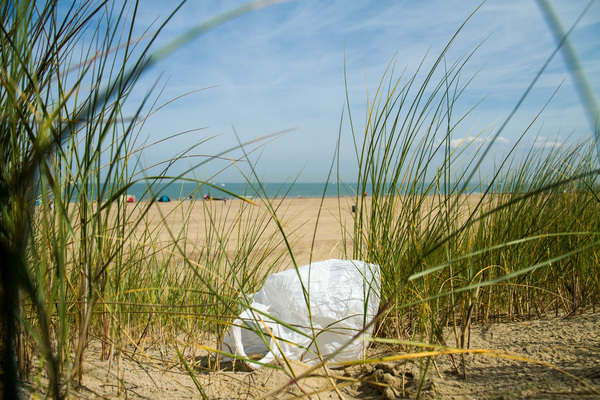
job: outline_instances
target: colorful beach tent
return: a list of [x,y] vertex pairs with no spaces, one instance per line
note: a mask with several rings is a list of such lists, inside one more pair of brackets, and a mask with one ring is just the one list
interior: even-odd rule
[[163,195],[159,197],[157,201],[160,202],[169,202],[171,201],[169,197],[165,195]]

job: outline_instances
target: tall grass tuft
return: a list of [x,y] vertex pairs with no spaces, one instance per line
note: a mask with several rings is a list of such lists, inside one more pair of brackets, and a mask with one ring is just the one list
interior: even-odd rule
[[[91,353],[122,371],[121,362],[127,358],[146,365],[178,365],[194,376],[190,365],[208,350],[218,349],[229,326],[269,274],[286,264],[298,268],[280,212],[282,203],[265,198],[224,203],[191,201],[157,204],[158,185],[184,176],[171,177],[168,168],[153,177],[143,177],[136,156],[145,147],[136,143],[148,97],[130,111],[126,102],[143,70],[201,32],[269,1],[241,7],[198,26],[156,53],[149,50],[162,27],[145,39],[133,38],[138,3],[98,3],[91,1],[69,5],[25,0],[0,6],[0,95],[2,168],[0,174],[0,264],[2,319],[0,325],[4,396],[10,399],[20,397],[16,382],[27,382],[26,389],[57,398],[69,396],[82,383],[84,358]],[[597,144],[585,142],[550,150],[515,148],[491,174],[489,185],[469,183],[479,171],[478,158],[488,150],[471,142],[455,148],[452,140],[461,136],[461,119],[453,112],[469,82],[460,73],[470,54],[447,65],[447,47],[427,70],[405,80],[395,78],[393,62],[385,73],[373,99],[369,99],[364,131],[350,125],[359,168],[354,225],[343,233],[347,256],[382,266],[382,305],[375,334],[412,353],[432,344],[468,348],[471,323],[583,312],[598,305],[600,294],[598,268],[600,241],[600,200]],[[149,201],[127,204],[122,199],[135,182],[146,181]],[[194,218],[202,219],[205,241],[197,244],[188,224]],[[193,198],[200,198],[211,186],[202,179],[192,179],[199,186]],[[250,164],[253,195],[263,191]],[[468,371],[465,354],[455,367],[465,377]],[[290,371],[289,387],[311,372],[300,374]],[[199,380],[193,379],[202,397],[208,397]],[[421,371],[423,378],[431,362],[423,360]],[[151,219],[156,207],[161,220]]]
[[[142,60],[149,49],[138,49],[132,36],[134,19],[129,19],[130,7],[127,3],[116,9],[103,3],[86,2],[63,7],[53,2],[23,1],[2,6],[2,145],[3,163],[0,199],[2,211],[1,235],[3,298],[6,312],[3,326],[6,391],[14,397],[17,371],[28,372],[33,354],[40,354],[39,365],[44,365],[47,370],[52,396],[61,397],[60,383],[63,377],[81,378],[81,363],[96,302],[110,292],[112,265],[127,265],[135,253],[126,243],[127,236],[124,227],[133,222],[120,197],[130,183],[129,167],[136,116],[127,121],[123,114],[123,104],[141,71],[127,67],[132,59]],[[109,337],[111,322],[103,315],[103,337]],[[67,394],[72,380],[67,378]]]
[[[465,142],[456,147],[453,140],[465,136],[460,123],[465,115],[455,116],[453,111],[468,83],[460,72],[469,54],[449,66],[445,48],[428,71],[403,79],[394,79],[394,63],[390,64],[372,98],[367,98],[368,107],[363,131],[358,132],[349,107],[350,130],[356,151],[359,169],[353,232],[343,231],[353,243],[352,256],[382,266],[382,308],[378,322],[378,335],[397,339],[408,352],[416,349],[409,342],[468,348],[470,327],[474,321],[485,322],[577,313],[598,306],[598,259],[600,244],[599,160],[594,141],[589,141],[547,149],[516,145],[492,172],[486,175],[489,183],[471,183],[472,178],[485,175],[479,169],[479,159],[488,152],[488,148]],[[454,364],[458,372],[467,377],[466,359],[462,354],[462,361]],[[452,339],[443,334],[445,327],[452,327]],[[491,139],[488,133],[481,131],[479,137]],[[528,134],[528,126],[521,135],[520,143]]]
[[[145,342],[160,336],[169,347],[182,331],[191,339],[208,333],[221,337],[225,325],[209,321],[225,321],[236,312],[232,304],[242,293],[254,291],[277,261],[271,240],[267,239],[262,254],[254,251],[268,223],[267,219],[248,221],[252,214],[245,205],[238,210],[234,226],[206,226],[211,235],[199,250],[188,244],[186,220],[194,203],[180,207],[184,222],[179,226],[154,225],[148,216],[158,194],[153,191],[159,184],[183,177],[169,178],[167,170],[153,178],[139,178],[140,168],[136,156],[143,147],[135,144],[148,97],[132,108],[125,103],[144,70],[202,32],[261,5],[246,5],[200,25],[152,55],[149,50],[164,24],[142,39],[133,36],[138,3],[87,2],[68,4],[26,1],[1,5],[0,42],[2,46],[0,77],[2,171],[0,175],[0,266],[3,319],[1,324],[3,387],[6,398],[18,398],[17,381],[42,374],[47,381],[48,394],[56,399],[65,396],[81,384],[84,354],[92,338],[101,342],[100,358],[119,363],[127,346],[136,349],[129,357],[145,355]],[[131,205],[122,201],[133,182],[147,180],[150,201]],[[226,241],[234,236],[247,247],[226,248]],[[206,208],[207,220],[218,211]],[[197,179],[199,189],[205,184]]]

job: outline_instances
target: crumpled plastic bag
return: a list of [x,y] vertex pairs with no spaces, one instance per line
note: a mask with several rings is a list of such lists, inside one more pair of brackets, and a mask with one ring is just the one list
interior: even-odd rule
[[[319,361],[319,353],[324,357],[334,353],[347,343],[373,319],[379,309],[381,281],[379,266],[361,261],[331,259],[270,275],[261,290],[251,296],[251,306],[240,314],[227,333],[223,343],[223,351],[257,361],[257,363],[247,363],[250,368],[258,368],[261,364],[285,357],[289,360],[313,364]],[[327,365],[333,366],[337,363],[365,358],[365,353],[372,330],[372,326],[330,360]]]

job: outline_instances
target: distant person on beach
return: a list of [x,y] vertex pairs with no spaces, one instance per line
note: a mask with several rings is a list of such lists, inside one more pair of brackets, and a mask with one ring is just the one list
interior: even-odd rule
[[227,198],[212,198],[210,195],[206,194],[204,196],[204,200],[219,201],[223,201],[225,203],[227,202]]

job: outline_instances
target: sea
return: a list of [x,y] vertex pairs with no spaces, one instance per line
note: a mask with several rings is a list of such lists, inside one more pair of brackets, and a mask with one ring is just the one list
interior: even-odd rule
[[[151,185],[143,182],[134,183],[127,191],[126,196],[132,196],[137,201],[150,199],[148,198],[165,196],[170,200],[199,199],[207,196],[214,199],[233,199],[237,197],[252,198],[260,197],[275,198],[310,198],[333,197],[355,197],[359,187],[356,183],[352,184],[336,183],[244,183],[216,182],[200,183],[186,182],[163,183]],[[482,184],[469,184],[466,193],[480,193],[485,190],[486,186]],[[366,185],[366,194],[370,195],[370,185]],[[420,193],[429,185],[422,185]]]
[[134,183],[127,191],[127,195],[134,195],[136,200],[146,200],[152,197],[166,196],[172,200],[177,200],[200,198],[207,196],[214,199],[233,199],[237,197],[252,198],[260,197],[275,198],[306,198],[355,196],[356,183],[353,187],[345,185],[318,183],[234,183],[212,183],[177,182],[169,184],[156,184],[151,187],[146,183]]

